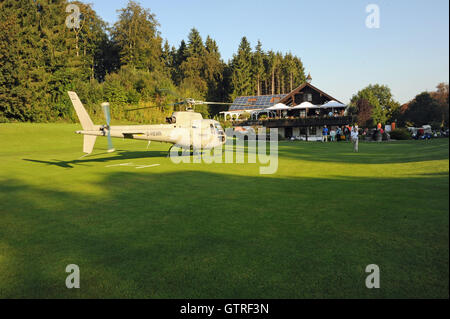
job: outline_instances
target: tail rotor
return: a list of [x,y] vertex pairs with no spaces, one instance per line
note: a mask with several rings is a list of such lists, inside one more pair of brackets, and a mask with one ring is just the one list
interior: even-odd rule
[[105,102],[106,103],[102,103],[103,113],[104,111],[106,122],[106,126],[103,128],[107,130],[108,148],[108,152],[114,152],[115,150],[113,146],[111,135],[110,124],[111,119],[110,112],[110,107],[109,103]]

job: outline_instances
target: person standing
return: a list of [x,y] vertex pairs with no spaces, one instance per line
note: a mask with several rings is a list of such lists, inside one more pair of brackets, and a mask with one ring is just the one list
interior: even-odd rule
[[351,138],[353,145],[353,150],[354,152],[358,152],[359,151],[358,146],[359,140],[359,136],[358,127],[354,125],[351,131]]
[[345,140],[348,142],[350,139],[351,131],[348,125],[344,127],[344,132]]
[[328,142],[328,129],[326,125],[325,125],[322,132],[323,136],[322,138],[322,142]]
[[341,138],[342,131],[340,127],[337,127],[336,134],[336,138],[338,142],[342,139]]
[[331,128],[330,134],[331,142],[334,142],[335,140],[336,130],[335,132],[334,128]]

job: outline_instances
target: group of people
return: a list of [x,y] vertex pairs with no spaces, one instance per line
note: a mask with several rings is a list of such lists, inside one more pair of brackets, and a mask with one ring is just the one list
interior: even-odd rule
[[325,124],[322,131],[322,142],[328,142],[330,136],[330,141],[334,142],[335,141],[339,141],[344,140],[348,141],[351,140],[353,144],[354,149],[353,150],[354,152],[358,152],[359,131],[358,126],[349,127],[351,126],[337,127],[336,129],[332,128],[329,130]]

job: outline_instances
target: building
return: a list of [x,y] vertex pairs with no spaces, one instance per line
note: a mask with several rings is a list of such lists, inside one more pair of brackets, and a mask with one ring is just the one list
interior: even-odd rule
[[[345,111],[348,106],[309,83],[311,79],[309,74],[306,82],[287,94],[237,97],[227,112],[222,112],[226,120],[233,120],[234,126],[263,126],[269,128],[278,128],[279,134],[284,138],[296,138],[306,140],[314,140],[321,139],[323,127],[326,125],[330,131],[335,128],[352,124],[355,119],[351,116],[347,116]],[[250,113],[251,117],[246,120],[239,120],[239,117],[243,112]]]

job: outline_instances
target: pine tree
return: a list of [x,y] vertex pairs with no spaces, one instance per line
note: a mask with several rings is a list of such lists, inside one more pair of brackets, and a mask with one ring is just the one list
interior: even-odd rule
[[197,29],[193,28],[192,28],[188,36],[188,44],[187,49],[188,57],[201,57],[205,55],[205,47],[202,40],[201,36]]
[[177,86],[180,85],[184,77],[184,76],[181,69],[181,65],[186,61],[188,57],[187,46],[184,40],[182,40],[179,47],[176,52],[174,62],[174,72],[172,78],[173,81]]
[[208,85],[204,75],[205,71],[205,64],[206,50],[199,32],[194,28],[192,28],[188,37],[188,43],[186,51],[187,57],[180,67],[182,75],[182,80],[180,86],[183,92],[187,96],[202,99],[206,97],[208,89]]
[[232,70],[232,82],[233,90],[231,96],[234,100],[237,96],[248,95],[252,95],[254,91],[252,83],[252,72],[251,68],[252,62],[252,54],[250,44],[245,36],[241,40],[237,54],[233,58],[231,63]]
[[255,51],[253,55],[252,64],[253,75],[255,79],[256,85],[256,93],[258,96],[261,95],[261,80],[263,76],[264,72],[264,53],[262,49],[262,45],[260,41],[258,41],[258,43],[255,49]]
[[293,66],[294,64],[293,73],[293,82],[294,86],[298,86],[304,83],[305,83],[306,79],[303,63],[302,63],[301,59],[295,56],[293,58]]
[[[205,46],[206,52],[204,62],[205,62],[203,75],[207,82],[208,90],[206,98],[210,101],[224,101],[226,98],[226,94],[223,83],[224,79],[223,74],[225,66],[224,62],[222,61],[216,41],[209,36],[208,35],[205,42]],[[210,114],[216,114],[220,111],[225,109],[217,106],[210,106],[209,109]]]
[[279,62],[277,58],[277,56],[273,51],[269,51],[267,55],[267,63],[268,69],[270,73],[271,83],[271,94],[275,96],[276,88],[276,82],[275,84],[276,78],[276,71],[278,67]]
[[170,76],[172,78],[175,71],[174,69],[175,59],[176,58],[175,53],[174,54],[175,49],[169,45],[168,41],[166,40],[163,47],[161,57],[164,68],[164,72]]

